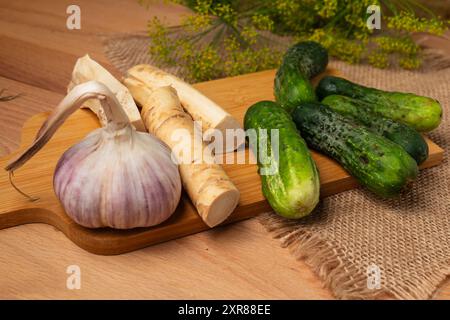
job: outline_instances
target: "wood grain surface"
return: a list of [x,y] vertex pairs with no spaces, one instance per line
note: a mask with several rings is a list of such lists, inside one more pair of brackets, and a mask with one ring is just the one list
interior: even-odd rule
[[[89,253],[75,245],[54,227],[43,224],[32,224],[0,230],[0,298],[66,298],[70,299],[91,298],[234,298],[265,299],[286,298],[309,299],[328,299],[333,297],[319,279],[303,261],[297,261],[264,230],[255,218],[229,225],[118,256],[100,256]],[[153,5],[146,11],[133,0],[98,1],[78,0],[82,13],[82,30],[69,31],[65,28],[66,8],[72,1],[58,1],[42,0],[36,1],[18,0],[14,1],[0,0],[0,88],[8,88],[8,94],[23,93],[22,101],[27,100],[26,107],[17,106],[16,102],[0,103],[0,155],[6,155],[18,147],[22,125],[31,115],[51,109],[60,99],[76,58],[86,53],[111,69],[103,52],[102,40],[105,36],[144,31],[146,23],[153,15],[164,16],[169,23],[176,24],[187,11],[179,6],[160,4]],[[78,265],[81,270],[81,290],[70,290],[66,288],[67,270],[68,265]],[[450,299],[450,281],[446,281],[435,293],[434,299]],[[55,91],[53,96],[47,94],[46,90]]]

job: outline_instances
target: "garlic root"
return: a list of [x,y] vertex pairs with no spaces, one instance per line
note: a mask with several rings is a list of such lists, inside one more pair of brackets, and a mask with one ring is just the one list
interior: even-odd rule
[[[228,146],[226,142],[226,129],[240,129],[241,127],[237,120],[210,99],[188,84],[177,77],[150,65],[141,64],[130,68],[127,72],[127,78],[133,78],[143,83],[151,90],[164,86],[172,86],[177,92],[180,101],[183,108],[189,113],[193,120],[202,122],[202,130],[207,133],[209,129],[216,129],[221,131],[224,138],[222,152],[232,152],[245,142],[244,140],[240,141],[234,138],[233,143],[229,142]],[[209,140],[213,138],[206,135],[204,139]]]
[[33,202],[39,200],[39,198],[37,197],[32,196],[27,194],[17,187],[13,181],[14,172],[13,171],[9,171],[9,181],[11,185],[15,190],[26,198],[31,202]]
[[141,112],[144,123],[149,131],[154,134],[168,145],[173,151],[179,142],[171,138],[175,129],[184,130],[189,137],[191,149],[190,155],[202,155],[202,159],[195,158],[189,163],[184,163],[178,158],[181,179],[184,187],[202,219],[208,226],[213,227],[221,223],[230,215],[237,205],[239,200],[239,192],[219,164],[214,163],[214,157],[208,152],[203,152],[206,147],[202,142],[198,143],[194,142],[195,136],[193,120],[182,108],[175,89],[167,86],[151,90],[141,82],[131,78],[125,78],[124,82],[137,102],[142,106]]

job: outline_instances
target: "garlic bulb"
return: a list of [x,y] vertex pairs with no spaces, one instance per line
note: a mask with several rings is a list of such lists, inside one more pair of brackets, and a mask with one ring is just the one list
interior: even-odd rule
[[108,227],[123,229],[152,226],[163,222],[175,211],[181,195],[181,182],[177,166],[172,162],[168,147],[151,134],[136,131],[129,121],[117,100],[107,87],[95,80],[74,87],[53,112],[41,128],[33,144],[5,169],[11,172],[21,166],[45,144],[69,115],[79,108],[85,100],[95,98],[99,99],[108,121],[105,127],[94,130],[85,139],[68,149],[58,161],[53,178],[54,189],[67,214],[80,225],[91,228]]

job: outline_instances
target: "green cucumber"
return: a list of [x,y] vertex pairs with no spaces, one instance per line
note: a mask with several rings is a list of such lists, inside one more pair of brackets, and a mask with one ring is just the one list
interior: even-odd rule
[[275,79],[274,90],[275,99],[280,106],[288,112],[291,112],[295,106],[302,102],[316,101],[316,97],[314,88],[307,77],[292,66],[283,66],[278,69]]
[[286,111],[291,112],[293,108],[302,102],[316,101],[316,96],[313,86],[309,80],[326,69],[328,62],[328,52],[319,44],[312,41],[300,42],[288,49],[283,58],[283,60],[276,74],[274,82],[274,95],[276,100]]
[[[305,142],[301,137],[289,114],[272,101],[262,101],[253,105],[247,110],[244,120],[244,126],[248,135],[251,136],[252,130],[257,140],[250,144],[257,159],[258,165],[258,171],[261,177],[263,194],[273,209],[281,216],[294,219],[303,217],[311,213],[319,201],[320,185],[318,171]],[[272,133],[274,129],[278,130],[278,139],[273,140]],[[270,174],[262,174],[270,168],[277,168]]]
[[339,77],[327,76],[320,81],[316,89],[316,94],[320,100],[324,99],[326,96],[334,94],[342,95],[357,99],[366,102],[365,106],[375,113],[398,122],[404,123],[421,132],[425,132],[433,130],[440,124],[442,116],[442,108],[438,101],[431,98],[417,95],[410,93],[394,92],[390,92],[362,86]]
[[420,164],[428,158],[428,146],[421,134],[409,126],[375,114],[366,106],[364,102],[349,97],[337,95],[331,95],[326,97],[322,101],[322,103],[328,105],[330,108],[344,116],[369,128],[376,133],[398,144],[416,160],[417,164]]
[[303,103],[293,110],[292,117],[308,146],[321,152],[338,161],[359,183],[378,195],[384,197],[390,197],[396,195],[407,185],[417,177],[418,169],[415,160],[397,144],[373,132],[362,125],[358,125],[324,105],[319,103]]
[[289,64],[295,66],[299,72],[303,74],[310,79],[323,72],[326,68],[328,64],[328,53],[326,49],[320,44],[316,42],[312,41],[302,41],[290,47],[286,52],[283,57],[283,64]]

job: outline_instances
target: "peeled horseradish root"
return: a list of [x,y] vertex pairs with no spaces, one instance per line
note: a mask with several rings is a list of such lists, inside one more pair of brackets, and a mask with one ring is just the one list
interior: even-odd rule
[[215,159],[200,136],[195,134],[193,118],[183,110],[175,88],[169,86],[155,87],[149,88],[147,84],[132,77],[126,77],[123,81],[137,102],[142,108],[141,112],[144,123],[148,130],[167,144],[172,150],[172,154],[176,159],[179,166],[183,186],[202,219],[209,227],[213,227],[223,222],[235,209],[239,201],[240,193],[221,166],[215,163]]
[[232,132],[241,128],[239,122],[212,100],[190,85],[177,77],[153,66],[149,65],[137,65],[127,70],[126,79],[133,79],[142,83],[149,88],[155,89],[160,87],[171,86],[176,90],[178,97],[182,106],[195,122],[201,123],[201,128],[204,133],[204,141],[214,141],[214,137],[215,131],[219,131],[223,138],[223,147],[214,149],[216,154],[232,152],[245,143],[245,139],[240,139],[232,136],[228,141],[227,131]]
[[102,83],[95,81],[89,81],[74,87],[56,108],[41,127],[33,144],[5,168],[10,173],[19,168],[43,147],[67,118],[87,100],[98,99],[105,115],[106,125],[90,133],[85,139],[68,149],[59,160],[54,173],[54,189],[66,212],[77,223],[88,228],[109,227],[120,229],[154,226],[168,219],[176,209],[181,195],[181,181],[177,166],[171,159],[170,151],[164,143],[149,133],[139,132],[131,125],[127,116],[113,93]]
[[[138,109],[130,93],[124,85],[118,80],[107,70],[87,54],[77,60],[73,70],[71,80],[68,86],[68,92],[75,86],[88,81],[98,81],[105,85],[114,95],[127,115],[130,122],[137,130],[145,132],[145,128]],[[97,116],[102,126],[107,125],[107,120],[100,103],[97,99],[92,99],[84,102],[82,106],[91,109]]]

